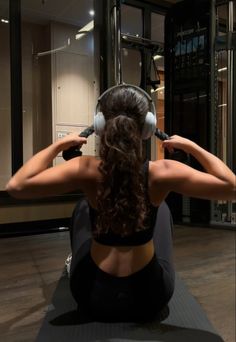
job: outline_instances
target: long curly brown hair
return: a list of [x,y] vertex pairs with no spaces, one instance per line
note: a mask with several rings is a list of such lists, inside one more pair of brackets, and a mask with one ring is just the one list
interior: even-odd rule
[[139,89],[124,85],[113,89],[102,97],[100,107],[106,120],[105,128],[101,137],[100,150],[101,163],[99,169],[102,174],[102,181],[99,186],[97,198],[98,210],[98,215],[96,229],[97,234],[111,231],[122,236],[130,235],[134,232],[145,228],[144,221],[148,211],[145,190],[145,180],[143,172],[142,144],[141,133],[146,113],[148,112],[149,104],[147,99]]

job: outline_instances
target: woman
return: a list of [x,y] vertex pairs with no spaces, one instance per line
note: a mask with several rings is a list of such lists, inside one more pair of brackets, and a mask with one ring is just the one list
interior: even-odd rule
[[174,287],[174,272],[172,260],[170,223],[156,221],[157,210],[171,190],[184,195],[207,199],[215,199],[230,200],[235,198],[235,175],[223,162],[191,141],[176,135],[163,142],[163,147],[169,150],[180,149],[196,158],[206,172],[198,171],[182,163],[171,160],[160,160],[152,162],[142,161],[142,137],[145,118],[149,110],[150,104],[147,96],[140,89],[127,85],[121,85],[110,90],[100,99],[100,107],[105,119],[104,128],[101,132],[100,161],[94,157],[78,157],[54,167],[49,166],[58,153],[73,146],[86,144],[86,139],[72,134],[54,143],[31,158],[12,178],[7,185],[7,191],[13,196],[19,198],[29,198],[50,196],[81,189],[88,199],[89,207],[83,200],[80,204],[80,211],[73,224],[77,229],[73,231],[72,243],[71,289],[82,313],[99,320],[142,320],[152,318],[161,311],[171,298]]

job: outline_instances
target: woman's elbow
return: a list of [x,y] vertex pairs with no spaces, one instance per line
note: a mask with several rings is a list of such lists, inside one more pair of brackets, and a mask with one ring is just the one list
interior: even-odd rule
[[9,195],[15,198],[20,198],[18,199],[24,198],[24,194],[22,186],[15,181],[13,177],[6,185],[5,187],[5,191],[8,192]]
[[231,201],[235,201],[236,199],[236,179],[235,182],[231,183],[230,182],[227,186],[227,191],[226,189],[227,195],[227,200]]
[[231,200],[236,201],[236,184],[234,184],[232,188],[232,196]]

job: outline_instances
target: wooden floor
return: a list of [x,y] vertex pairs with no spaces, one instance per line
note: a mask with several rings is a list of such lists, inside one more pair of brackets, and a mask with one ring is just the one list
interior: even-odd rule
[[[67,232],[5,239],[0,239],[0,341],[9,342],[33,342],[36,337],[47,307],[63,267],[65,259],[69,251],[69,241]],[[180,275],[185,281],[191,292],[202,305],[212,323],[226,342],[235,342],[235,232],[202,228],[176,227],[174,237],[174,245],[176,268]]]

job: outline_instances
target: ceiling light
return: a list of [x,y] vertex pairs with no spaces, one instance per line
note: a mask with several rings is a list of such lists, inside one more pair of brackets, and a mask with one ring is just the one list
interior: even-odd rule
[[218,72],[226,71],[227,69],[227,67],[223,67],[223,68],[218,69]]
[[166,88],[163,86],[161,87],[154,89],[156,90],[152,89],[151,88],[151,93],[163,90]]
[[2,17],[1,22],[4,23],[8,24],[9,22],[9,20],[5,19],[4,20]]
[[95,15],[95,11],[94,10],[90,10],[89,13],[89,15],[93,17]]
[[93,30],[94,26],[94,22],[93,20],[91,21],[79,30],[75,37],[76,40],[80,39],[86,34]]
[[152,58],[155,60],[157,60],[162,58],[164,57],[160,55],[156,55]]

